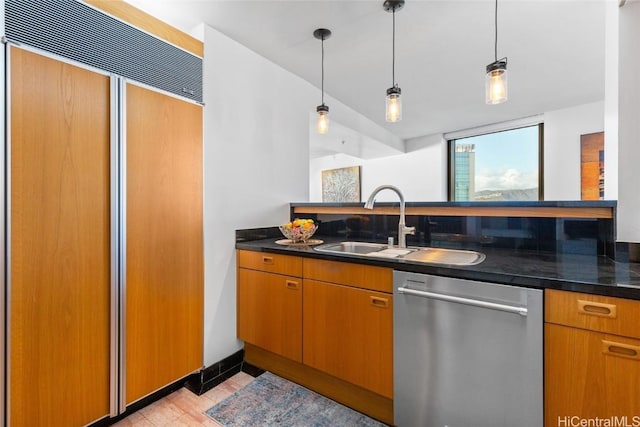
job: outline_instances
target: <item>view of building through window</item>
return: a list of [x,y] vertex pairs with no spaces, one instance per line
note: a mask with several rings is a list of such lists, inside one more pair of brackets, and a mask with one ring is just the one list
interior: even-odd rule
[[450,199],[457,201],[492,201],[539,200],[540,196],[539,186],[540,166],[539,156],[541,139],[540,134],[542,128],[538,125],[459,139],[450,140],[452,180],[450,184]]

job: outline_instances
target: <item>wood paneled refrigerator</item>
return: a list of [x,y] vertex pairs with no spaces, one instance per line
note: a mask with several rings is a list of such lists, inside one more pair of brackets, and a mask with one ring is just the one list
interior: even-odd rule
[[5,248],[6,252],[6,424],[11,425],[81,426],[124,412],[130,404],[202,368],[203,312],[202,172],[202,108],[201,104],[119,75],[35,48],[11,43],[6,46],[7,87]]

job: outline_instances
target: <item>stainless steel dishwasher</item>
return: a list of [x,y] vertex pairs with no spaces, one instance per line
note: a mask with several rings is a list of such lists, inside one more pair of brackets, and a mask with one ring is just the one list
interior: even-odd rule
[[538,427],[543,426],[543,296],[540,290],[420,274],[394,271],[394,422],[399,427]]

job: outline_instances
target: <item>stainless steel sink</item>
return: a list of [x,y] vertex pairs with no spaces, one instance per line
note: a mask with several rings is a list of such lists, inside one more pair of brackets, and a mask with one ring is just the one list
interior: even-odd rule
[[478,264],[485,260],[485,255],[476,251],[433,248],[421,248],[402,257],[403,259],[428,263],[465,266]]
[[465,266],[479,264],[485,259],[485,255],[475,251],[450,249],[423,247],[395,248],[389,248],[386,244],[349,241],[326,244],[314,247],[314,250],[320,252],[343,255],[347,254],[368,257],[375,257],[397,259],[403,259],[409,261],[431,264],[452,265]]
[[342,254],[347,254],[364,255],[379,251],[388,247],[384,244],[350,241],[345,242],[333,243],[314,247],[315,251]]

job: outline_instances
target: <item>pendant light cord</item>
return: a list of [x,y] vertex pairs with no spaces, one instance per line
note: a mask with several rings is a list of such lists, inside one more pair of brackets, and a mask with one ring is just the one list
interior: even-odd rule
[[495,35],[494,52],[495,60],[497,63],[498,57],[497,59],[498,39],[498,27],[497,20],[498,0],[495,0],[495,12],[494,19],[495,31]]
[[321,40],[321,90],[322,96],[321,94],[322,105],[324,105],[324,35]]
[[395,87],[395,9],[394,8],[392,15],[393,15],[392,22],[393,20],[392,29],[392,86]]

